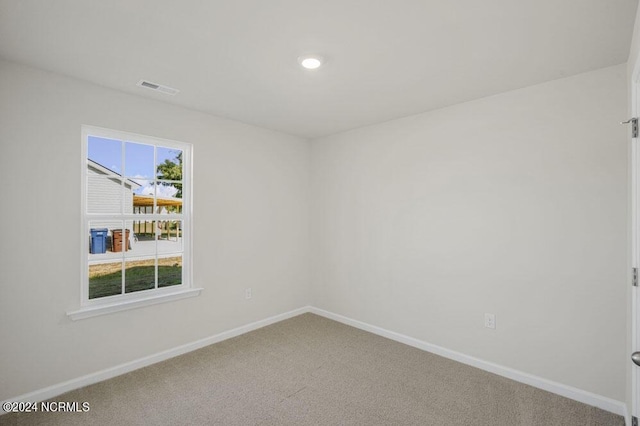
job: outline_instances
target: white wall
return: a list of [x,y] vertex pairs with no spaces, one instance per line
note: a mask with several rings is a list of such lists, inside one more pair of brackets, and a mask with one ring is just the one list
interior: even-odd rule
[[[320,139],[312,142],[312,287],[315,306],[495,363],[618,400],[625,401],[627,150],[627,129],[617,123],[626,116],[626,67],[621,65]],[[497,315],[497,330],[482,328],[485,312]]]
[[[309,304],[457,351],[621,401],[625,400],[627,353],[625,346],[627,130],[616,123],[626,116],[625,66],[621,65],[317,140],[310,145],[304,140],[123,93],[0,60],[0,166],[4,172],[0,218],[0,401],[167,349]],[[80,250],[79,246],[81,154],[80,124],[93,125],[193,143],[195,161],[194,284],[205,289],[200,297],[73,322],[64,313],[79,306]],[[497,314],[498,328],[493,332],[482,327],[484,311]],[[244,288],[253,287],[253,300],[244,300]],[[309,287],[308,264],[314,273]]]
[[[196,340],[308,304],[308,197],[309,143],[304,140],[126,94],[0,60],[0,168],[3,172],[0,220],[0,401]],[[192,143],[194,147],[194,286],[205,288],[199,297],[73,322],[64,313],[79,307],[80,247],[80,175],[87,162],[81,158],[81,124],[87,124]],[[253,299],[244,300],[244,288],[253,288]]]

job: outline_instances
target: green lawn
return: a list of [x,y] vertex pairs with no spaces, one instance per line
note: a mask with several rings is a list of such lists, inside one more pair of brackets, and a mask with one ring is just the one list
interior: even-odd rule
[[[89,299],[97,298],[121,294],[122,280],[122,273],[119,269],[119,271],[103,275],[94,276],[89,278]],[[128,293],[150,289],[154,288],[155,265],[145,265],[126,268],[125,273],[125,292]],[[176,263],[168,266],[158,265],[158,287],[166,287],[181,284],[182,276],[182,266]]]

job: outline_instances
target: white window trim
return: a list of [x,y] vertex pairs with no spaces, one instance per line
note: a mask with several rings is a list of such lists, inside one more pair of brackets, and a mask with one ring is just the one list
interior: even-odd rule
[[[81,268],[80,277],[80,309],[68,311],[67,315],[73,320],[83,319],[106,314],[197,296],[201,293],[202,289],[193,287],[192,268],[192,249],[193,245],[192,218],[192,167],[193,149],[192,145],[187,143],[131,133],[92,126],[83,125],[82,129],[81,170],[81,214],[82,222],[80,228]],[[180,219],[183,223],[183,280],[182,284],[169,287],[93,299],[88,299],[88,262],[87,253],[89,252],[88,225],[91,215],[87,213],[86,207],[87,199],[87,173],[86,169],[87,153],[87,141],[89,136],[104,137],[179,148],[183,150],[183,163],[184,167],[183,182],[183,213]],[[127,215],[123,215],[123,220],[129,220]]]

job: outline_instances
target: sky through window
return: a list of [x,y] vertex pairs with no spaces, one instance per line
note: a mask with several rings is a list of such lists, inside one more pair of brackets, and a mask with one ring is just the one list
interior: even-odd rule
[[[138,195],[152,195],[156,191],[158,197],[173,197],[177,192],[176,188],[169,184],[154,185],[154,180],[158,178],[157,166],[168,160],[174,163],[178,164],[177,156],[180,154],[180,150],[161,147],[155,148],[156,159],[154,162],[154,146],[133,142],[116,140],[91,136],[88,139],[88,158],[97,163],[140,184],[141,188],[134,191]],[[123,157],[123,146],[124,148],[124,160]]]

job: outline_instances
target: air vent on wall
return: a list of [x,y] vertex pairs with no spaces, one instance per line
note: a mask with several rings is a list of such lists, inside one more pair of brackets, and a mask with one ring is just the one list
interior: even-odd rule
[[180,92],[179,91],[179,90],[166,86],[161,85],[147,81],[143,80],[140,80],[137,84],[138,86],[143,87],[169,95],[174,95]]

